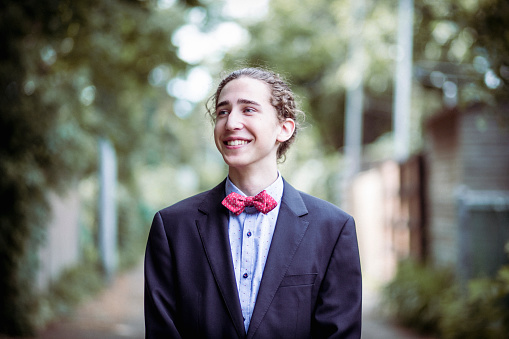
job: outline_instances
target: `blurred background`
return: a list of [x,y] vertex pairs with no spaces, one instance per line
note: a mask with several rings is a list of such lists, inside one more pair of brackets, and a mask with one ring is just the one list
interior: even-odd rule
[[244,66],[264,66],[286,76],[307,115],[305,126],[280,169],[284,177],[299,189],[337,204],[356,218],[365,289],[381,294],[381,307],[401,324],[444,338],[503,338],[509,333],[509,270],[506,250],[509,231],[509,3],[505,0],[304,0],[300,1],[278,0],[45,0],[3,0],[0,5],[0,143],[0,294],[0,334],[12,336],[31,336],[113,281],[115,276],[140,264],[153,214],[159,209],[214,186],[226,176],[227,170],[213,142],[211,122],[204,107],[223,73]]

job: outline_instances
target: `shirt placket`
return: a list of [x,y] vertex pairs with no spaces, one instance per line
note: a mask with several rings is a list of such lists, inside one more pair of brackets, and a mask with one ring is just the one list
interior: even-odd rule
[[240,273],[240,284],[239,295],[240,295],[242,311],[245,321],[249,322],[252,312],[251,307],[252,283],[254,275],[256,253],[256,249],[254,241],[254,223],[256,220],[256,213],[254,214],[248,214],[246,217],[243,229],[242,240],[242,251]]

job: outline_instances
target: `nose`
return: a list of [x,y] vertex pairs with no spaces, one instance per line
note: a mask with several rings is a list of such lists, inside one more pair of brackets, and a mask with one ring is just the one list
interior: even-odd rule
[[243,126],[242,120],[242,116],[238,110],[234,109],[233,108],[229,114],[228,113],[226,124],[226,129],[229,130],[237,130],[242,128]]

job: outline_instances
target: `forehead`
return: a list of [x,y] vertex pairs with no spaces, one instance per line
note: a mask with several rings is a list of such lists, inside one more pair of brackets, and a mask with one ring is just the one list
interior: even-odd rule
[[248,77],[242,77],[232,80],[225,85],[219,94],[217,102],[219,103],[225,100],[230,101],[231,97],[237,98],[248,99],[258,101],[261,103],[270,103],[271,93],[270,88],[268,84],[260,80],[255,79]]

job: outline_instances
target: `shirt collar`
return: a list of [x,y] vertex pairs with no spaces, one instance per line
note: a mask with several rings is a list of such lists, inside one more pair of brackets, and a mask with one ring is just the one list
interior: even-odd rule
[[[271,184],[271,185],[264,189],[279,205],[281,201],[282,197],[284,184],[283,183],[282,176],[278,170],[278,176],[275,182]],[[225,191],[226,189],[226,196],[233,192],[237,193],[244,196],[248,196],[233,184],[228,175],[226,182]]]

